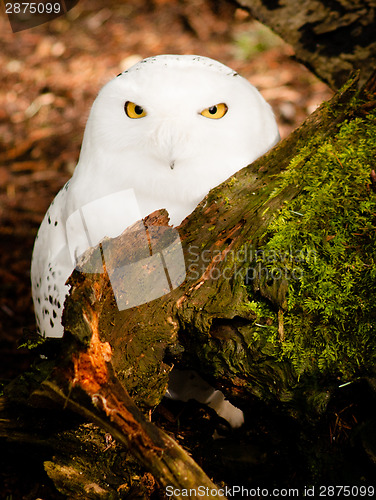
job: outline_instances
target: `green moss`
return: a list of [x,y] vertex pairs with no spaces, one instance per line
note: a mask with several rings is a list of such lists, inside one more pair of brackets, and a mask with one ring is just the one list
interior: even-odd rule
[[236,177],[232,177],[226,182],[227,186],[231,188],[232,187],[238,182],[238,179]]
[[[363,118],[358,118],[342,123],[335,138],[323,142],[315,154],[309,157],[310,145],[304,147],[285,172],[281,174],[281,183],[273,195],[290,185],[296,185],[302,187],[302,192],[276,215],[263,238],[261,264],[268,273],[279,271],[281,276],[288,281],[288,292],[284,315],[284,341],[280,342],[276,333],[276,308],[269,301],[261,310],[259,305],[253,305],[258,318],[273,317],[274,326],[258,328],[256,335],[265,337],[274,344],[275,354],[281,358],[290,360],[298,376],[307,373],[318,372],[335,374],[345,380],[374,369],[376,353],[375,329],[376,325],[376,195],[370,188],[370,174],[376,163],[376,111]],[[264,258],[272,255],[272,259]]]

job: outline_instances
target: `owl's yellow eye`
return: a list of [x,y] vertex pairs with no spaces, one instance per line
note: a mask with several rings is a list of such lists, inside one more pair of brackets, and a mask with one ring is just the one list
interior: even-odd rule
[[127,101],[124,106],[124,109],[126,114],[129,118],[134,119],[141,118],[147,115],[146,111],[140,106],[130,101]]
[[205,109],[201,112],[201,115],[207,118],[215,119],[219,119],[221,118],[227,113],[228,109],[227,105],[225,103],[221,103],[216,105],[209,107]]

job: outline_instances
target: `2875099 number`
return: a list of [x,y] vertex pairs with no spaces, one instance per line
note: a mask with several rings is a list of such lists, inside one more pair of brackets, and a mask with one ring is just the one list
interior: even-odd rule
[[341,496],[348,497],[373,497],[375,494],[375,490],[374,486],[319,486],[319,497],[337,497]]
[[44,3],[40,2],[35,2],[29,3],[24,2],[20,3],[6,3],[6,14],[19,14],[23,13],[38,14],[52,14],[50,13],[59,14],[61,11],[61,4],[56,2],[57,3],[49,3],[51,2]]

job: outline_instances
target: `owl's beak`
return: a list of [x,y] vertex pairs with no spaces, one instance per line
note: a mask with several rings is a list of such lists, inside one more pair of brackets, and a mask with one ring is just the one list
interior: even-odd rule
[[174,169],[175,164],[175,160],[171,161],[170,162],[170,168],[171,170]]

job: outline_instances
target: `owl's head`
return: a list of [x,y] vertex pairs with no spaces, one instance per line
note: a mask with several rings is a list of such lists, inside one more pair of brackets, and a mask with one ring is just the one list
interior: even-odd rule
[[78,169],[103,169],[104,174],[116,176],[117,183],[130,183],[129,187],[140,189],[146,183],[163,186],[166,194],[170,190],[183,197],[189,192],[196,197],[203,196],[212,188],[263,154],[279,140],[277,125],[272,111],[259,92],[245,79],[229,68],[209,58],[189,55],[164,55],[145,59],[119,75],[103,87],[93,105],[87,125]]

